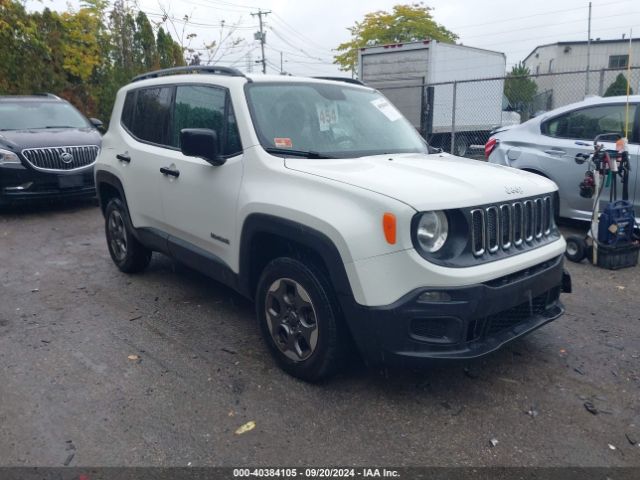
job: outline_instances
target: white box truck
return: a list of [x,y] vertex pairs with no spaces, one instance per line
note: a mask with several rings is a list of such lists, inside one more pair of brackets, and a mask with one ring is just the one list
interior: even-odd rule
[[385,45],[361,48],[359,52],[359,79],[366,84],[381,91],[409,120],[431,145],[450,151],[455,144],[455,154],[466,156],[470,145],[484,145],[488,139],[490,131],[499,126],[520,124],[520,114],[510,110],[504,94],[504,80],[506,65],[506,58],[504,53],[430,40],[417,42]]

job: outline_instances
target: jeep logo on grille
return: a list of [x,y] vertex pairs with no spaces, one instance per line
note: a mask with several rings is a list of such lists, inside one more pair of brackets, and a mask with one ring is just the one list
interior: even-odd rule
[[524,192],[522,188],[521,187],[513,186],[505,186],[505,192],[510,195],[513,194],[523,194]]
[[64,152],[59,155],[59,159],[65,164],[70,164],[73,160],[74,158],[72,154],[68,152]]

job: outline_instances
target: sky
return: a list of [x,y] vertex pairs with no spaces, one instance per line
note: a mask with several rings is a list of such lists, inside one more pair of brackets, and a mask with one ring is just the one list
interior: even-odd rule
[[[228,0],[138,0],[129,2],[147,13],[152,21],[160,21],[163,10],[176,20],[168,27],[174,38],[192,33],[198,35],[190,41],[190,48],[201,49],[205,43],[226,38],[212,60],[220,65],[231,66],[247,71],[259,72],[262,66],[256,63],[261,57],[259,42],[254,39],[254,34],[258,29],[258,17],[250,15],[259,11],[270,11],[263,19],[266,36],[267,73],[279,73],[280,69],[296,75],[343,75],[333,63],[334,48],[349,38],[348,28],[372,11],[383,10],[390,11],[395,4],[412,2],[412,0]],[[434,20],[459,36],[458,42],[470,46],[503,52],[507,60],[507,70],[523,59],[538,45],[560,41],[587,40],[589,1],[581,0],[540,0],[536,2],[525,2],[521,0],[428,0],[423,3],[432,8]],[[592,0],[591,37],[605,39],[620,38],[632,29],[634,38],[640,37],[640,0]],[[45,7],[61,10],[67,7],[77,8],[79,0],[43,0],[39,2],[29,0],[26,6],[31,9],[41,9]],[[186,14],[190,19],[186,25],[181,20]],[[200,56],[206,61],[208,56],[204,53]],[[224,20],[224,29],[219,27]],[[239,41],[235,46],[231,40]]]

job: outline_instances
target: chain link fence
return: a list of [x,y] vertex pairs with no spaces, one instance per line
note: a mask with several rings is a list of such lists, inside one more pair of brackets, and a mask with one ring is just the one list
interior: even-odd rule
[[428,142],[431,146],[469,158],[483,158],[483,148],[490,136],[491,131],[500,126],[516,125],[544,112],[582,100],[587,96],[601,96],[626,95],[626,81],[619,78],[628,79],[633,94],[640,92],[640,67],[633,67],[629,72],[625,69],[602,69],[598,70],[562,72],[514,77],[510,76],[433,84],[426,83],[424,77],[367,84],[378,89],[400,110]]

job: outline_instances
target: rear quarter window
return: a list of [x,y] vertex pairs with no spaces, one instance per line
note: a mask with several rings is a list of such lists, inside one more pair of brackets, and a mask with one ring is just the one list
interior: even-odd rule
[[121,122],[130,132],[132,128],[133,115],[135,104],[135,99],[136,91],[129,91],[126,96],[125,99],[121,116]]
[[[162,145],[168,145],[167,137],[170,118],[173,92],[173,87],[157,87],[137,90],[131,118],[127,127],[132,135],[138,139],[147,142]],[[123,121],[125,121],[125,115],[127,104],[125,99],[125,108],[123,108]]]

